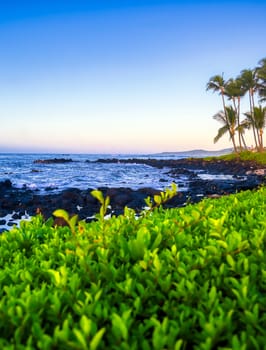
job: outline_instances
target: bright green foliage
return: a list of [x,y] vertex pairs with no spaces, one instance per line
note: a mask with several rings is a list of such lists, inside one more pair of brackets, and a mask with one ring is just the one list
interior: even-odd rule
[[105,199],[103,196],[102,192],[98,190],[93,190],[92,192],[91,190],[91,195],[99,201],[101,205],[100,210],[98,217],[99,218],[103,220],[106,213],[109,205],[110,203],[110,198],[108,195]]
[[205,158],[205,160],[219,160],[217,159],[226,160],[234,160],[238,159],[242,161],[254,161],[258,163],[259,164],[266,165],[266,151],[262,152],[254,152],[248,151],[244,151],[237,154],[234,153],[218,157],[213,157]]
[[70,228],[73,234],[74,232],[75,234],[75,227],[77,223],[78,219],[78,215],[75,215],[71,217],[69,215],[66,211],[62,209],[58,209],[53,212],[53,215],[56,217],[63,218]]
[[[188,205],[184,208],[164,210],[159,206],[137,218],[132,209],[126,208],[124,215],[88,223],[80,222],[74,226],[74,235],[71,227],[53,227],[51,221],[44,223],[42,218],[38,216],[0,236],[0,349],[59,349],[90,350],[111,349],[175,350],[194,349],[200,350],[215,349],[265,349],[266,329],[266,187],[254,192],[248,191],[218,199],[206,199],[195,205]],[[67,213],[56,212],[68,218]]]
[[158,207],[165,203],[176,195],[177,191],[177,185],[174,183],[172,183],[171,188],[167,188],[164,192],[160,192],[160,194],[158,195],[154,195],[153,200],[149,197],[145,199],[145,202],[149,209],[149,210],[153,210]]

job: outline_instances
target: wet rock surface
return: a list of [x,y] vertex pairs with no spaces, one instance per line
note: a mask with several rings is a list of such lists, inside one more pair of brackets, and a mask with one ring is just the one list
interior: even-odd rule
[[[252,162],[230,161],[206,161],[199,159],[168,160],[146,159],[133,159],[121,160],[111,159],[107,160],[105,159],[100,161],[113,163],[117,162],[138,163],[145,164],[159,168],[164,168],[168,175],[172,177],[174,182],[186,175],[188,182],[188,189],[183,191],[182,187],[175,197],[165,204],[166,208],[183,206],[187,203],[195,203],[206,197],[218,197],[226,194],[235,193],[242,190],[253,189],[266,182],[265,177],[265,167]],[[40,212],[47,218],[51,217],[55,209],[64,209],[73,214],[78,214],[80,219],[88,219],[99,212],[100,205],[96,199],[89,193],[94,189],[81,190],[74,188],[67,189],[57,194],[49,193],[45,195],[41,195],[36,191],[25,188],[20,189],[13,187],[11,181],[7,180],[0,183],[0,216],[2,224],[6,215],[13,213],[12,220],[19,219],[26,213],[30,216]],[[144,188],[136,190],[127,187],[113,188],[104,187],[98,189],[103,192],[104,196],[110,196],[110,201],[112,213],[116,215],[122,213],[125,206],[135,209],[138,212],[142,210],[145,205],[144,199],[149,196],[152,197],[161,191],[150,188]],[[205,180],[200,177],[201,173],[212,175],[233,175],[228,179],[219,179],[219,177]]]
[[100,163],[115,163],[144,164],[149,165],[153,167],[160,168],[171,168],[173,172],[182,172],[200,170],[210,173],[215,174],[245,175],[247,171],[254,171],[265,167],[255,162],[249,161],[234,160],[230,161],[222,160],[206,160],[198,158],[172,159],[141,159],[137,158],[127,159],[121,159],[111,158],[109,159],[99,159],[93,162]]
[[33,162],[35,164],[60,164],[73,162],[73,160],[72,159],[62,158],[54,158],[52,159],[38,159]]

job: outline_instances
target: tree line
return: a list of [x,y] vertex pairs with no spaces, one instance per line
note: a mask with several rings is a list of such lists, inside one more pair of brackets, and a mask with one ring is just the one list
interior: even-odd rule
[[[243,69],[236,78],[224,79],[223,75],[216,75],[210,78],[206,86],[206,90],[211,90],[217,92],[221,95],[223,109],[214,115],[213,118],[223,124],[214,138],[214,144],[225,134],[229,134],[235,152],[240,152],[249,148],[245,138],[245,131],[251,129],[256,150],[261,152],[264,150],[263,139],[263,133],[266,126],[266,107],[262,105],[266,102],[266,57],[258,61],[258,66],[253,69]],[[245,96],[248,96],[249,102],[249,111],[242,113],[241,104]],[[226,104],[226,100],[230,101],[230,105]]]

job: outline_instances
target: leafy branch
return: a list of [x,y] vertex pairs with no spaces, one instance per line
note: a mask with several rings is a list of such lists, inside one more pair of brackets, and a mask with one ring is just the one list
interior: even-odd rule
[[174,183],[172,183],[170,188],[166,188],[166,190],[161,192],[158,194],[153,196],[153,199],[150,198],[152,197],[148,197],[144,200],[148,208],[144,210],[144,213],[148,211],[153,211],[154,209],[159,207],[164,204],[171,199],[177,194],[177,185]]
[[101,205],[100,210],[98,216],[99,219],[100,217],[100,220],[104,220],[104,218],[107,212],[108,207],[110,203],[110,197],[108,196],[105,198],[104,199],[103,193],[99,190],[93,190],[92,192],[91,190],[91,195],[99,201]]
[[58,209],[54,211],[53,214],[55,217],[63,219],[66,222],[70,229],[73,234],[75,234],[75,228],[78,222],[78,215],[70,216],[65,210],[61,209]]

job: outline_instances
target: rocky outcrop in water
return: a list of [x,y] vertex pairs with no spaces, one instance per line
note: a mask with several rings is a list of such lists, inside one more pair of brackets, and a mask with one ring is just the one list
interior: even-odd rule
[[72,159],[60,158],[54,158],[52,159],[38,159],[33,162],[33,163],[38,164],[56,164],[69,163],[74,161]]
[[99,159],[93,162],[98,163],[108,163],[141,164],[145,164],[154,167],[162,169],[163,168],[171,168],[173,172],[177,171],[181,172],[183,168],[183,170],[193,170],[191,171],[200,170],[212,174],[220,174],[241,175],[245,175],[248,171],[252,172],[258,169],[265,169],[266,171],[266,166],[263,166],[253,161],[231,160],[206,160],[199,158],[173,159],[141,159],[137,158],[127,159],[121,159],[111,158],[109,159]]
[[[131,159],[133,160],[122,160],[122,162],[133,162],[138,163],[142,162],[148,165],[153,166],[166,168],[169,175],[173,177],[173,182],[183,176],[188,178],[189,185],[187,191],[181,188],[177,195],[168,202],[164,207],[179,207],[188,203],[195,203],[206,197],[216,197],[249,189],[253,189],[266,182],[265,175],[265,170],[262,166],[252,162],[233,162],[217,161],[207,162],[203,160],[157,160],[153,159],[147,160]],[[25,188],[20,189],[13,187],[11,181],[7,180],[0,183],[0,218],[4,217],[8,214],[15,212],[16,218],[21,218],[23,214],[34,215],[40,211],[46,219],[51,217],[54,210],[59,208],[64,209],[73,214],[78,214],[80,219],[88,219],[99,212],[100,205],[96,199],[89,193],[94,189],[81,190],[74,188],[70,188],[56,194],[52,194],[41,195],[36,191]],[[142,210],[145,205],[144,199],[149,196],[152,197],[161,191],[150,188],[145,188],[134,190],[126,187],[114,188],[103,187],[98,189],[103,192],[104,196],[110,196],[112,213],[116,215],[121,214],[126,206],[134,209],[138,212]],[[230,179],[223,179],[215,178],[211,180],[205,180],[199,177],[199,171],[208,174],[218,174],[233,175]],[[113,162],[117,160],[104,160],[104,162]],[[0,226],[5,224],[2,219]]]

